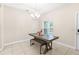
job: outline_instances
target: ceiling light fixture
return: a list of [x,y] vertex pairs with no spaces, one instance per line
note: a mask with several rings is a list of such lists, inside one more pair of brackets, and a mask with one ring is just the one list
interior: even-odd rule
[[40,13],[37,12],[31,9],[27,9],[26,12],[28,12],[28,13],[32,18],[37,20],[40,16]]

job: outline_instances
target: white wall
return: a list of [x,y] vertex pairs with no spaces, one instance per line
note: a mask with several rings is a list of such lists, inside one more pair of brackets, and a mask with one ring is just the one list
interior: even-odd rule
[[[39,26],[38,25],[40,24],[35,21],[33,21],[31,17],[24,11],[18,9],[12,8],[14,7],[4,6],[4,43],[8,43],[20,40],[24,40],[30,38],[27,34],[30,34],[28,33],[33,32],[39,30]],[[54,34],[58,36],[59,36],[60,40],[59,38],[57,41],[70,46],[73,47],[77,46],[76,45],[76,41],[75,36],[76,38],[75,31],[76,33],[75,26],[75,12],[78,12],[79,10],[79,4],[70,4],[72,5],[61,7],[63,8],[56,9],[55,11],[49,12],[49,13],[44,15],[40,18],[41,20],[42,21],[51,19],[49,20],[52,21],[54,24]],[[35,29],[34,24],[38,26],[36,27]]]
[[0,7],[0,49],[1,47],[1,5]]
[[28,35],[29,33],[37,31],[38,30],[37,26],[38,28],[38,22],[33,20],[29,14],[26,14],[28,13],[22,10],[16,9],[12,7],[6,6],[4,6],[4,41],[5,45],[7,43],[9,43],[21,40],[26,40],[30,38]]
[[43,18],[42,16],[41,21],[46,20],[51,20],[53,22],[54,26],[54,30],[53,30],[55,35],[59,36],[59,39],[57,41],[61,43],[66,45],[67,46],[75,48],[76,46],[76,38],[75,40],[76,34],[75,21],[76,20],[75,17],[76,16],[75,13],[78,12],[79,12],[79,4],[70,4],[67,6],[65,6],[55,10],[55,11],[50,12],[47,14],[43,15]]

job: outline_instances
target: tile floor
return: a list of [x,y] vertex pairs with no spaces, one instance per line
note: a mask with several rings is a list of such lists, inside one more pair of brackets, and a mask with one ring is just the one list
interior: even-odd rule
[[[38,44],[30,46],[29,42],[23,42],[19,43],[7,46],[1,51],[0,50],[0,55],[40,55],[39,52],[39,45]],[[53,49],[46,54],[47,55],[79,55],[79,51],[74,50],[60,45],[55,44],[54,42],[53,44]]]

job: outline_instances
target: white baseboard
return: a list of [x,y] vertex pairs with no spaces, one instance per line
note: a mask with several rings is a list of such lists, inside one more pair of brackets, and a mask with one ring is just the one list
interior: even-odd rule
[[1,52],[3,49],[3,47],[1,47],[0,50]]
[[0,49],[0,51],[2,51],[4,47],[3,42]]
[[[77,49],[74,47],[69,45],[56,41],[54,41],[54,43],[67,47],[73,49]],[[24,42],[28,40],[20,40],[18,41],[13,42],[5,44],[3,45],[6,46],[14,44]]]
[[5,46],[8,46],[14,44],[24,42],[28,40],[19,40],[17,41],[4,44],[5,45],[1,47],[0,50],[1,52],[3,50]]
[[17,41],[5,44],[3,45],[6,46],[18,43],[25,42],[27,40],[19,40]]
[[70,48],[75,50],[76,48],[67,44],[62,43],[57,41],[55,41],[55,43],[66,47]]

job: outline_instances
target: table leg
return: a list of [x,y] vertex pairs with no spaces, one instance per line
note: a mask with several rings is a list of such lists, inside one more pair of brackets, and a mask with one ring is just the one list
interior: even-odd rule
[[46,54],[47,47],[47,43],[45,46],[45,50],[44,50],[43,54]]
[[33,43],[32,42],[33,38],[32,40],[31,38],[30,42],[30,46],[33,45],[35,44]]
[[40,54],[42,54],[41,51],[42,46],[40,44]]
[[52,42],[50,42],[50,49],[52,49]]
[[52,48],[52,42],[48,43],[48,50],[51,50]]
[[31,39],[30,42],[30,47],[32,44],[31,43]]
[[48,43],[47,43],[45,47],[45,50],[43,54],[45,54],[50,50],[52,49],[52,42]]

